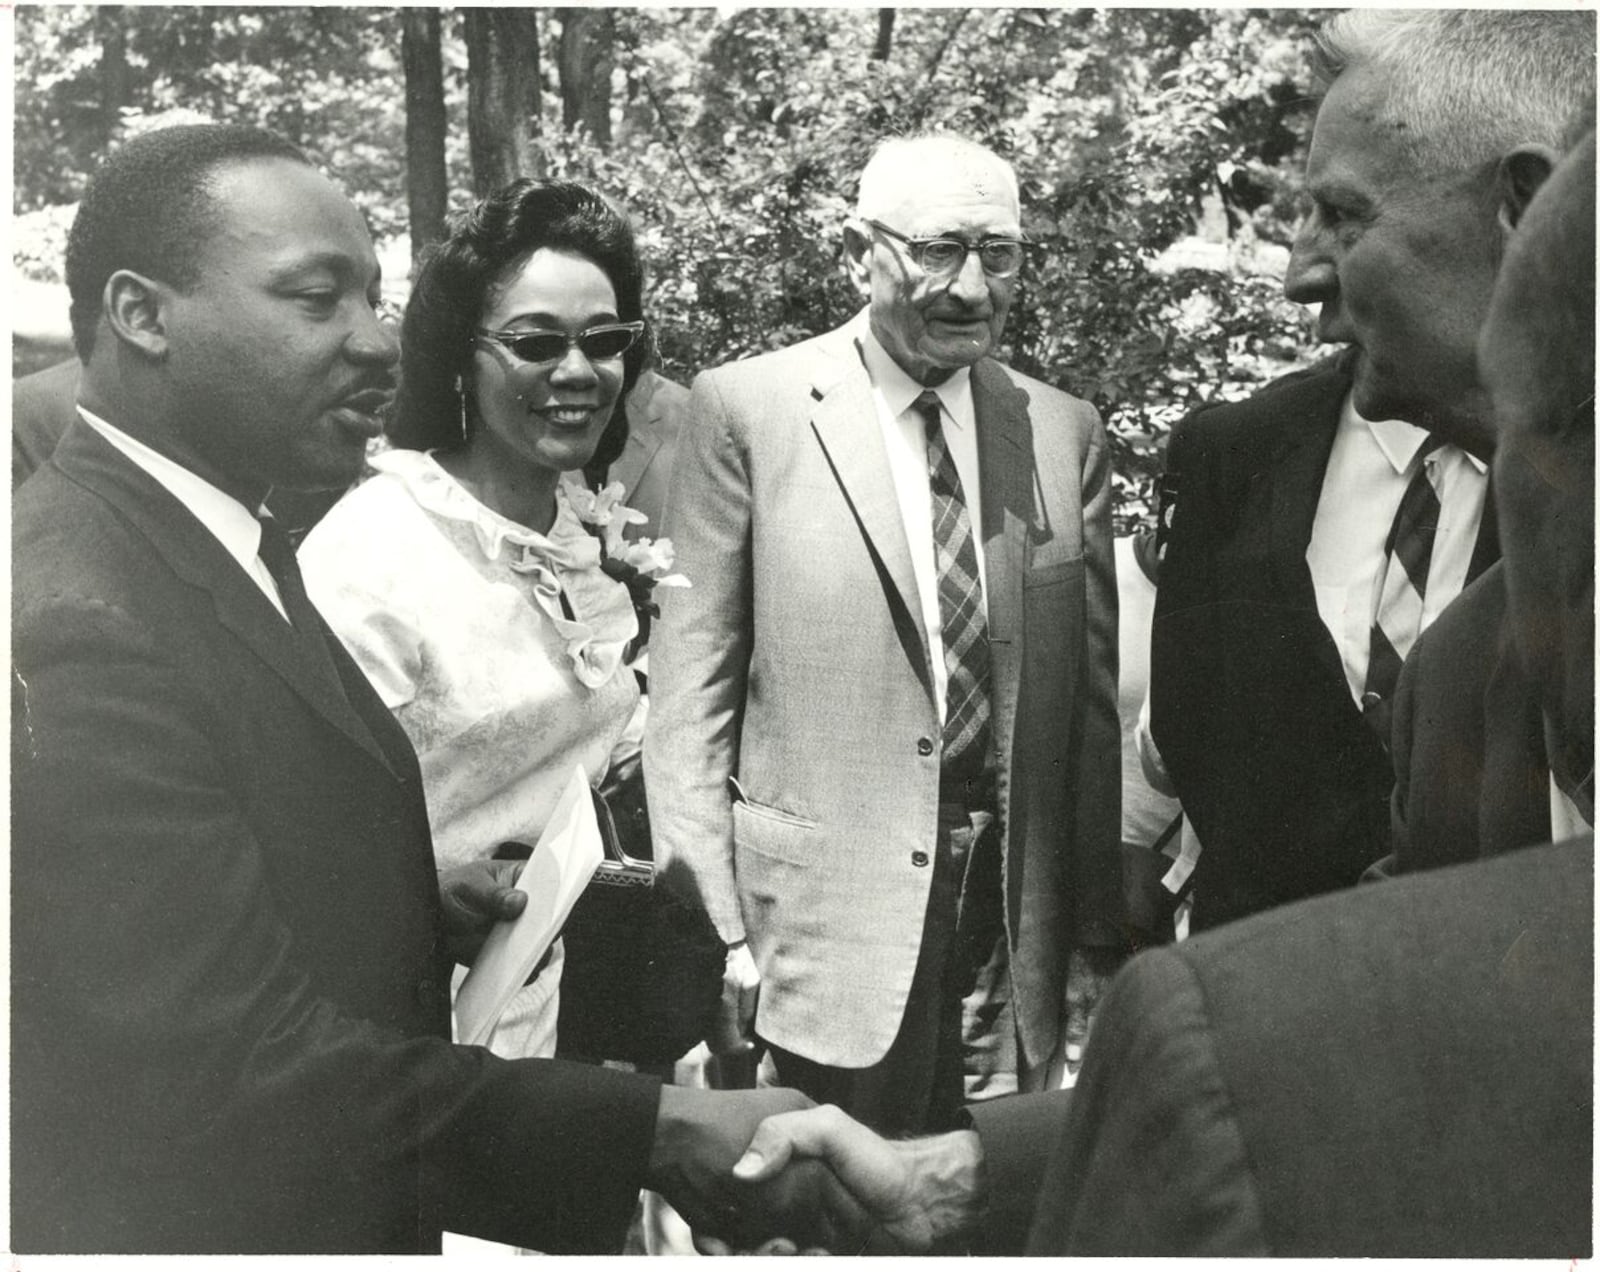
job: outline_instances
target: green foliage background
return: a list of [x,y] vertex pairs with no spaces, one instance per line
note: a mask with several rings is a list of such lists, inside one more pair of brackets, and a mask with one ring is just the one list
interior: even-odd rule
[[[642,233],[663,371],[676,378],[831,328],[860,306],[840,267],[838,227],[854,197],[854,177],[881,136],[934,127],[954,128],[986,142],[1014,161],[1023,184],[1026,231],[1040,244],[1012,312],[1004,357],[1018,368],[1095,402],[1116,445],[1120,522],[1146,517],[1161,439],[1199,401],[1239,396],[1303,358],[1314,339],[1302,311],[1280,299],[1277,277],[1312,112],[1305,58],[1316,10],[900,8],[887,60],[873,59],[878,9],[619,9],[615,11],[614,138],[608,148],[562,128],[555,68],[560,10],[540,11],[544,106],[538,160],[546,175],[586,179],[628,204]],[[56,277],[71,205],[100,154],[130,131],[190,116],[264,124],[305,145],[361,205],[380,239],[406,235],[404,108],[399,19],[394,9],[21,6],[16,11],[14,258],[26,274]],[[466,155],[466,64],[458,11],[447,11],[444,45],[452,206],[465,206],[471,185]],[[125,41],[131,105],[109,122],[101,108],[102,49],[112,27]]]

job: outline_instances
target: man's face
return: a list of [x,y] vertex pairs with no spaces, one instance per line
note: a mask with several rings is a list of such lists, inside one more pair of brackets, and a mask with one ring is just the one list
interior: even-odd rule
[[170,294],[164,314],[168,348],[163,366],[175,416],[170,423],[207,477],[226,489],[255,499],[270,485],[299,490],[337,488],[359,475],[367,442],[381,432],[383,415],[393,395],[398,342],[374,314],[381,275],[369,236],[357,209],[314,169],[293,162],[268,158],[228,164],[213,174],[218,227],[199,251],[199,282],[186,293]]
[[1449,437],[1482,450],[1484,402],[1475,377],[1473,350],[1495,278],[1497,230],[1492,200],[1486,199],[1482,174],[1425,175],[1392,130],[1377,121],[1384,88],[1371,72],[1358,68],[1336,78],[1317,115],[1306,177],[1312,208],[1298,232],[1285,281],[1285,293],[1295,302],[1320,303],[1319,334],[1324,341],[1352,344],[1358,350],[1353,405],[1368,419],[1396,418],[1445,431]]
[[[958,272],[935,277],[918,266],[908,245],[862,221],[851,220],[859,253],[846,241],[852,278],[869,301],[869,319],[873,332],[886,351],[915,381],[937,385],[958,367],[970,365],[991,352],[1001,336],[1014,291],[1015,277],[1001,278],[986,274],[975,252],[968,252]],[[906,183],[904,196],[874,218],[910,239],[953,237],[974,245],[988,238],[1020,238],[1020,212],[1006,169],[996,158],[957,151]]]
[[1567,271],[1593,271],[1593,147],[1586,163],[1580,154],[1552,176],[1518,227],[1479,342],[1480,373],[1493,404],[1497,441],[1493,471],[1513,638],[1522,664],[1540,691],[1544,707],[1571,757],[1584,754],[1593,733],[1594,657],[1594,528],[1593,323],[1593,295],[1551,277]]

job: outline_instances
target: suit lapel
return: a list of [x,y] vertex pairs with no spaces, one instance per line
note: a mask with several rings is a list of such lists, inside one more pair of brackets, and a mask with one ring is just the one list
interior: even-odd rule
[[[1306,557],[1328,461],[1339,424],[1344,397],[1349,385],[1348,360],[1341,356],[1329,369],[1328,374],[1313,376],[1286,391],[1275,409],[1287,421],[1276,456],[1267,466],[1263,479],[1271,482],[1270,544],[1276,594],[1286,599],[1292,607],[1317,612],[1315,586]],[[1315,641],[1314,656],[1343,681],[1343,663],[1332,635],[1318,625],[1325,638]]]
[[1470,561],[1464,586],[1471,583],[1500,558],[1500,544],[1498,534],[1496,506],[1495,505],[1492,480],[1486,491],[1477,540]]
[[655,394],[652,394],[645,412],[645,428],[630,427],[627,441],[622,454],[611,465],[607,475],[608,482],[621,482],[626,493],[625,500],[632,495],[661,445],[661,432],[657,424],[659,417]]
[[892,607],[897,602],[921,640],[923,659],[917,673],[931,690],[927,638],[903,520],[867,374],[849,340],[813,379],[812,393],[816,401],[810,423],[882,574]]
[[1306,558],[1326,468],[1339,420],[1337,404],[1331,410],[1315,409],[1316,404],[1308,403],[1303,415],[1290,403],[1285,403],[1285,413],[1294,421],[1284,433],[1278,455],[1266,472],[1272,484],[1271,552],[1280,592],[1294,597],[1296,603],[1315,604],[1314,590]]
[[[215,537],[165,488],[80,421],[70,427],[53,459],[68,476],[106,500],[140,531],[177,576],[209,595],[219,622],[323,718],[392,772],[395,766],[350,703],[342,685],[334,681],[319,660],[310,657],[300,637]],[[337,641],[324,623],[321,628],[329,641]]]
[[[1022,645],[1022,580],[1026,565],[1026,543],[1035,518],[1032,429],[1027,397],[995,363],[985,360],[973,366],[972,383],[982,505],[981,542],[986,573],[988,631],[991,647],[991,693],[998,738],[1011,737],[1019,688]],[[1006,746],[999,749],[1003,762],[1010,749]]]

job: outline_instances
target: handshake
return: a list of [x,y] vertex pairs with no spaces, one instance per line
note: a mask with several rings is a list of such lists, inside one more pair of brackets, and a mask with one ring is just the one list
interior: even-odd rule
[[912,1254],[955,1251],[977,1230],[985,1195],[982,1149],[976,1132],[960,1131],[908,1141],[886,1141],[833,1106],[810,1107],[805,1096],[789,1090],[709,1091],[664,1086],[648,1178],[694,1229],[697,1247],[706,1254],[827,1252],[845,1254]]

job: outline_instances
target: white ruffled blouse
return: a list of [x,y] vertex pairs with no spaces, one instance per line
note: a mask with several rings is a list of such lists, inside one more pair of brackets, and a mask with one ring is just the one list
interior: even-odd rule
[[[535,844],[575,763],[597,784],[613,758],[637,749],[639,692],[622,653],[638,627],[627,589],[599,569],[599,544],[580,522],[564,490],[558,490],[556,519],[547,534],[540,535],[484,506],[427,454],[397,449],[372,458],[375,475],[341,499],[307,537],[298,553],[309,595],[409,735],[420,761],[437,860],[442,867],[489,857],[507,839]],[[560,951],[533,984],[519,991],[488,1045],[503,1056],[553,1053]]]

